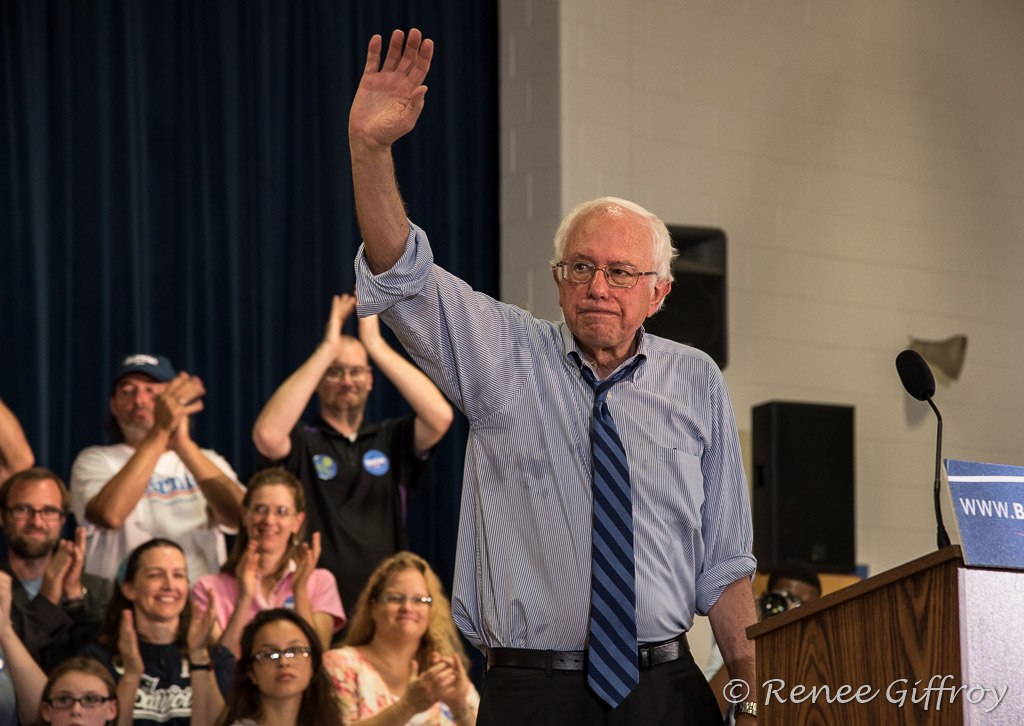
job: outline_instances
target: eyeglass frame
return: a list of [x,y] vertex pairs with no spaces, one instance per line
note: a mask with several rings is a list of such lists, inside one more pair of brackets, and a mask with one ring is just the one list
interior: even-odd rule
[[374,600],[386,605],[392,605],[403,606],[408,602],[412,605],[423,605],[430,606],[433,601],[432,596],[409,596],[399,593],[386,593],[374,598]]
[[[561,268],[561,278],[570,284],[577,285],[588,284],[592,282],[598,271],[602,272],[608,285],[620,289],[631,289],[637,286],[641,277],[659,274],[657,271],[650,271],[642,272],[632,265],[626,264],[613,264],[601,267],[582,260],[565,260],[555,263],[554,268]],[[609,269],[618,268],[635,273],[635,277],[630,277],[632,284],[622,285],[615,282],[609,274]],[[589,269],[589,275],[586,280],[575,281],[569,278],[570,270],[570,265],[581,265]]]
[[297,515],[297,511],[282,505],[274,508],[262,503],[248,507],[247,511],[252,515],[260,519],[264,519],[272,513],[279,518],[284,518]]
[[310,646],[294,646],[279,650],[263,650],[253,653],[250,658],[250,662],[257,664],[265,662],[268,664],[289,662],[293,661],[296,657],[300,656],[304,659],[311,657],[312,649]]
[[[104,704],[110,701],[117,700],[116,697],[107,696],[105,697],[95,693],[88,693],[80,697],[66,696],[58,696],[53,698],[45,699],[45,702],[53,708],[60,711],[72,710],[76,704],[81,704],[82,708],[90,710],[99,708]],[[85,699],[97,696],[100,700],[92,704],[88,704]],[[63,705],[59,705],[55,702],[59,700],[71,701]]]
[[323,380],[328,381],[341,381],[347,376],[355,380],[363,377],[372,372],[372,366],[332,366],[323,373]]
[[31,505],[25,504],[17,504],[12,506],[2,505],[2,509],[8,512],[14,521],[25,522],[30,521],[38,515],[42,521],[55,522],[67,515],[67,510],[59,507],[46,506],[41,508],[36,508]]

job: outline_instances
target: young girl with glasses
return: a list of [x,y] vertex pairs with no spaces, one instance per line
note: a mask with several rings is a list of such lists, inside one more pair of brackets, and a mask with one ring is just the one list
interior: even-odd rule
[[63,662],[52,671],[44,688],[40,707],[41,723],[47,726],[116,726],[118,715],[118,704],[115,684],[110,674],[102,664],[91,658],[76,657]]
[[291,610],[279,608],[261,611],[245,628],[240,639],[240,653],[225,712],[218,722],[219,726],[341,726],[342,718],[332,685],[323,667],[319,638],[307,621]]

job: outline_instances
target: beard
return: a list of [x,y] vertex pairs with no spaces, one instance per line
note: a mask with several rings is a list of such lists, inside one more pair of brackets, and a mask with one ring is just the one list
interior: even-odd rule
[[36,539],[31,540],[23,536],[19,536],[9,539],[8,544],[9,549],[19,556],[25,559],[39,559],[45,557],[51,553],[56,545],[56,538],[48,538],[40,540]]

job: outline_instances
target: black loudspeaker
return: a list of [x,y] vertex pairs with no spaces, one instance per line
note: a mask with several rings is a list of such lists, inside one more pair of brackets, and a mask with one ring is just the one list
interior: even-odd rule
[[643,323],[647,332],[695,347],[710,355],[721,369],[725,368],[728,361],[726,314],[726,236],[721,229],[676,225],[667,225],[674,244],[679,254],[673,265],[675,282],[662,310]]
[[851,573],[855,568],[854,429],[854,408],[850,406],[775,401],[755,406],[752,411],[753,497],[754,552],[760,571],[768,572],[781,560],[796,558],[811,562],[820,572]]

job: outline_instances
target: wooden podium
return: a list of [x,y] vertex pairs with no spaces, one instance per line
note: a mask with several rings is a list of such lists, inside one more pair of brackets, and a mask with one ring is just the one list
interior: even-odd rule
[[964,567],[960,548],[953,545],[751,626],[746,634],[756,641],[760,726],[971,725],[1024,725],[1024,572]]

